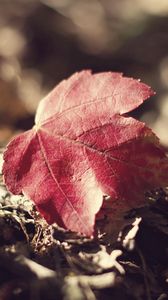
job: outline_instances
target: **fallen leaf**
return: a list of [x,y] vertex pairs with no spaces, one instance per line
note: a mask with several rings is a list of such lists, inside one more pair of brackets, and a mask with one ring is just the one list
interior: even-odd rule
[[145,124],[125,115],[125,114],[139,106],[146,99],[154,93],[147,85],[131,78],[124,77],[119,73],[106,72],[92,75],[90,71],[82,71],[61,82],[54,90],[41,101],[37,110],[34,127],[30,130],[13,139],[9,144],[4,154],[3,172],[6,185],[11,192],[15,194],[23,193],[34,201],[37,207],[49,224],[55,222],[65,228],[88,235],[92,235],[94,230],[95,216],[102,206],[104,194],[110,195],[115,207],[118,199],[118,211],[138,206],[144,202],[144,191],[159,186],[168,184],[168,160],[165,153],[159,145],[158,139]]

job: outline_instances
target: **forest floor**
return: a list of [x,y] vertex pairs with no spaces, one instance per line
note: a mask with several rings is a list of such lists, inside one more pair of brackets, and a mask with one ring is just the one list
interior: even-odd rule
[[148,205],[138,209],[134,209],[125,216],[125,224],[116,240],[108,238],[104,235],[99,235],[95,238],[87,238],[60,228],[56,224],[48,225],[40,216],[31,202],[23,196],[14,196],[7,191],[2,181],[2,174],[0,180],[0,300],[56,300],[103,300],[107,299],[132,300],[164,300],[168,299],[168,194],[167,189],[158,189],[147,194]]

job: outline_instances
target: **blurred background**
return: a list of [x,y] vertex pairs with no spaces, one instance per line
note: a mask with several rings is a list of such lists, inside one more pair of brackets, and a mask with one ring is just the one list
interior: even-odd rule
[[151,86],[158,94],[133,113],[136,117],[146,122],[159,136],[163,145],[168,148],[168,0],[11,0],[0,0],[0,146],[4,146],[12,136],[24,130],[31,128],[33,124],[35,111],[40,100],[47,93],[61,80],[82,69],[91,69],[95,72],[104,71],[121,71],[127,76],[138,78]]

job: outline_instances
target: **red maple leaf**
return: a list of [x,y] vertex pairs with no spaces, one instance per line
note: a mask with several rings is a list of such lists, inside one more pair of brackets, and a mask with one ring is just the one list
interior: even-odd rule
[[3,172],[6,184],[9,190],[15,194],[23,193],[34,201],[39,211],[49,223],[55,222],[64,227],[90,236],[93,232],[96,213],[100,210],[104,194],[110,195],[115,202],[118,198],[121,205],[117,208],[136,206],[144,202],[144,191],[151,188],[168,184],[168,160],[164,152],[159,145],[158,139],[146,125],[124,114],[134,109],[154,93],[147,85],[131,78],[122,77],[122,74],[109,72],[92,75],[90,71],[84,71],[75,74],[67,80],[62,81],[48,96],[41,101],[36,114],[35,125],[32,129],[18,136],[10,142],[4,155],[4,161]]

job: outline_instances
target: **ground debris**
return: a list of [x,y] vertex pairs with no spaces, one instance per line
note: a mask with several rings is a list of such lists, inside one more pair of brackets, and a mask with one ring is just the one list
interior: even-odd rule
[[[39,215],[31,201],[22,196],[15,196],[8,193],[0,177],[0,300],[55,300],[102,300],[106,299],[141,300],[168,300],[168,209],[167,190],[160,189],[147,194],[149,205],[130,211],[124,218],[121,231],[117,235],[115,240],[111,233],[111,224],[108,233],[103,234],[98,230],[109,226],[109,220],[98,219],[96,226],[97,234],[95,238],[87,238],[78,234],[62,229],[55,224],[49,225]],[[100,222],[106,222],[105,226]]]

